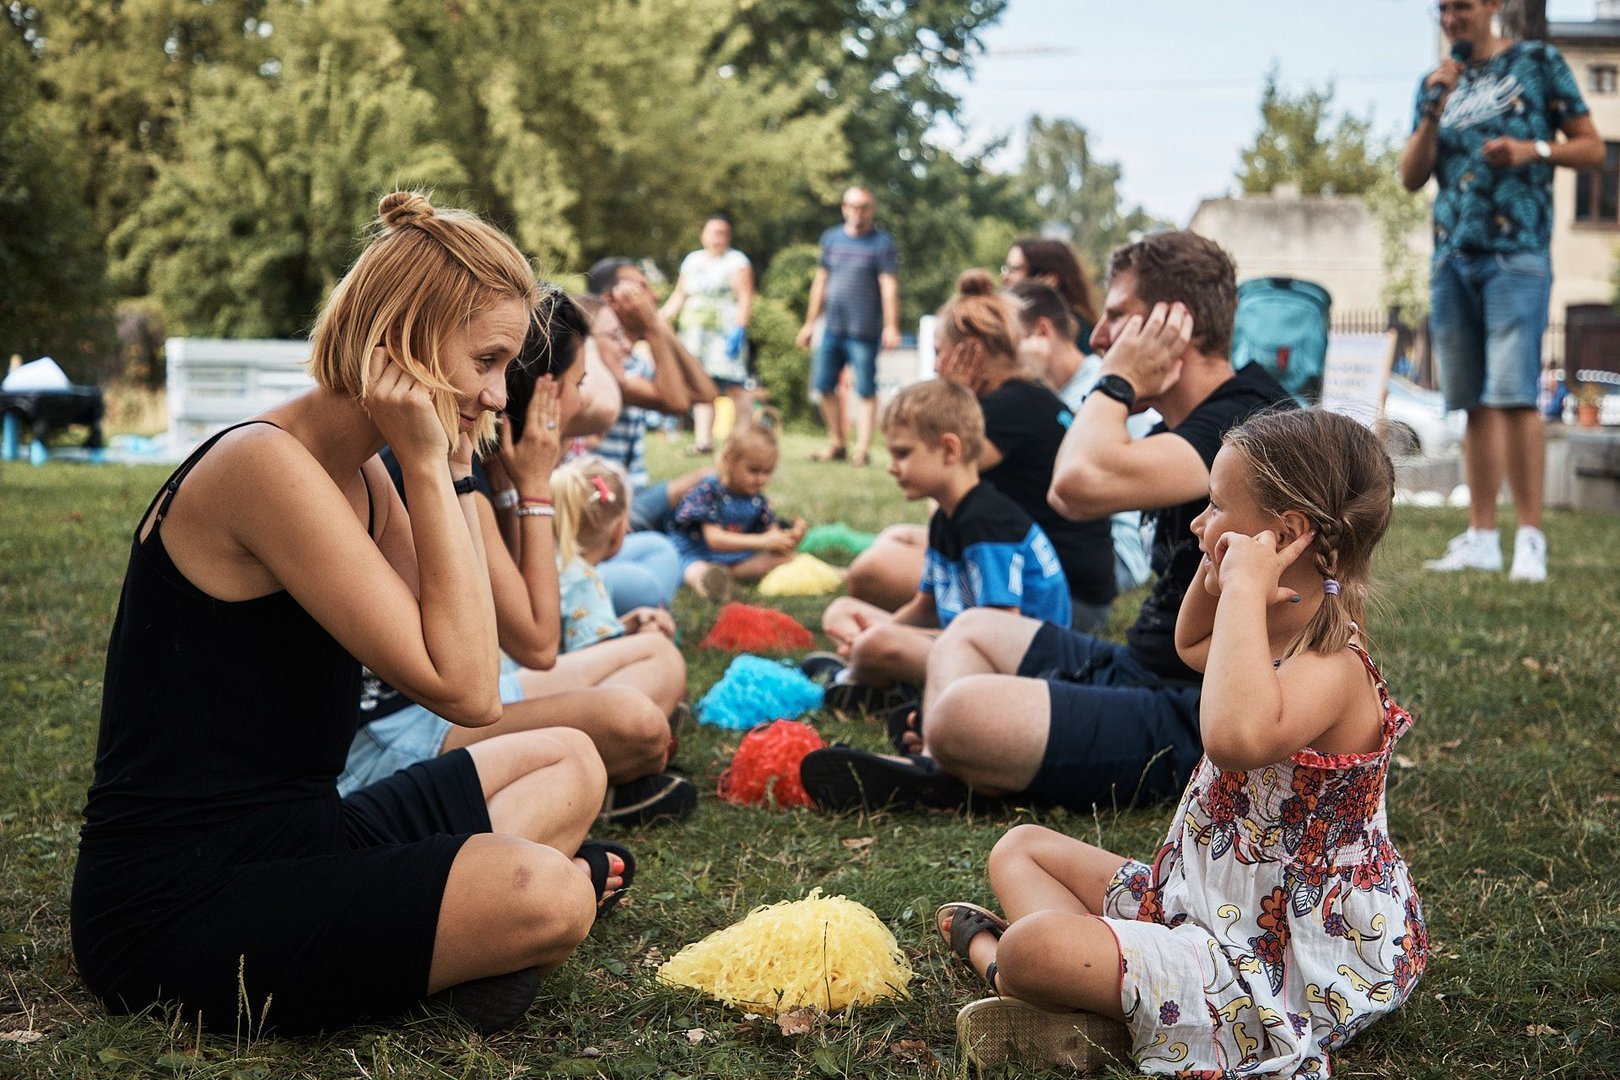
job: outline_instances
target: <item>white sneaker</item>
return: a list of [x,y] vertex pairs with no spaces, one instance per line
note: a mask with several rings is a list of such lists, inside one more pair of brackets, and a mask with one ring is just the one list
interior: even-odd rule
[[1546,540],[1542,530],[1530,527],[1520,527],[1516,533],[1515,549],[1510,576],[1510,580],[1524,582],[1544,582],[1547,578]]
[[1445,554],[1441,558],[1424,562],[1425,568],[1430,571],[1449,572],[1471,569],[1499,572],[1504,568],[1497,530],[1479,531],[1471,529],[1449,541]]

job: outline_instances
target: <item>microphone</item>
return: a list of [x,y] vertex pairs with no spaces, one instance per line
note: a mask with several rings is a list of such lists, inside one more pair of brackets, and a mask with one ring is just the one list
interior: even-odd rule
[[[1450,58],[1459,65],[1466,66],[1474,51],[1474,43],[1465,39],[1453,43],[1450,52]],[[1424,105],[1426,110],[1433,110],[1438,118],[1438,108],[1446,89],[1437,83],[1428,87],[1424,95]]]

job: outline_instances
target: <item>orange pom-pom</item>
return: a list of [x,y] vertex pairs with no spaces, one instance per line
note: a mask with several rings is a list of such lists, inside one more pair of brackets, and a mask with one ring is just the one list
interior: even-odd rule
[[772,800],[780,807],[814,805],[802,786],[799,770],[802,760],[810,751],[825,747],[825,743],[815,729],[799,721],[777,720],[769,724],[757,726],[744,736],[729,766],[721,776],[717,788],[717,794],[726,801],[738,805],[761,806]]
[[733,602],[724,606],[711,630],[701,642],[701,646],[739,652],[797,652],[812,649],[814,642],[811,633],[791,617],[782,612]]

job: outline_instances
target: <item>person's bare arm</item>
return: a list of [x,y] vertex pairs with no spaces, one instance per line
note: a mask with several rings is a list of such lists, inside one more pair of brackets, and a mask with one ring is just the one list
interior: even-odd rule
[[883,349],[894,349],[899,347],[901,339],[899,317],[900,308],[897,275],[884,273],[879,275],[878,282],[882,312],[883,325],[881,342]]
[[775,524],[760,533],[746,533],[730,531],[717,524],[705,523],[702,527],[703,540],[710,550],[719,553],[752,552],[768,552],[776,554],[791,554],[796,542],[789,531]]
[[815,324],[822,314],[825,303],[825,293],[828,275],[825,267],[818,267],[812,281],[805,320],[796,338],[799,348],[808,349],[811,343]]
[[937,608],[932,593],[919,592],[894,612],[892,621],[905,625],[924,628],[939,628]]
[[[510,549],[504,541],[493,506],[481,496],[477,499],[501,648],[526,668],[546,671],[554,665],[561,641],[560,599],[552,516],[514,514],[518,540]],[[549,479],[561,452],[558,422],[560,415],[556,383],[549,377],[538,378],[527,410],[522,438],[514,444],[508,428],[503,428],[499,460],[521,495],[530,498],[550,497]]]
[[[455,496],[445,458],[445,439],[427,391],[386,359],[375,361],[365,405],[398,458],[413,514],[391,513],[384,536],[374,543],[322,466],[296,440],[277,432],[246,429],[222,482],[230,493],[218,502],[231,537],[347,650],[389,684],[455,724],[478,727],[497,721],[501,713],[497,690],[499,656],[486,562],[473,530],[478,526],[473,496]],[[403,538],[409,537],[417,590],[383,553],[401,555]],[[453,461],[470,471],[471,445],[464,439]]]
[[580,388],[580,406],[564,433],[567,437],[578,437],[602,434],[614,425],[623,409],[624,403],[618,380],[602,356],[594,341],[587,338],[584,344],[582,362],[586,364],[586,374]]
[[[1098,519],[1123,510],[1148,510],[1177,504],[1208,494],[1209,472],[1195,448],[1183,438],[1168,432],[1133,441],[1126,424],[1129,414],[1125,404],[1095,391],[1085,398],[1059,449],[1047,501],[1061,514],[1075,520]],[[1137,390],[1138,399],[1164,394],[1179,379],[1181,359],[1193,331],[1190,317],[1180,303],[1169,307],[1160,303],[1145,321],[1135,317],[1126,323],[1104,359],[1103,374],[1119,374]]]
[[652,353],[654,371],[651,379],[621,373],[620,386],[626,404],[673,414],[684,413],[691,408],[692,398],[679,352],[679,341],[660,317],[649,291],[632,282],[620,282],[608,295],[608,301],[631,338],[646,340]]
[[1435,99],[1425,106],[1417,126],[1405,145],[1399,163],[1399,177],[1405,189],[1415,192],[1424,186],[1433,174],[1438,152],[1438,123],[1447,98],[1455,88],[1462,72],[1462,65],[1455,60],[1447,58],[1425,80],[1425,86],[1436,95]]
[[666,320],[673,322],[683,308],[687,298],[687,293],[685,289],[685,279],[682,277],[678,279],[675,287],[659,311],[660,316]]
[[736,309],[737,325],[745,328],[749,325],[755,297],[755,281],[752,267],[750,263],[740,268],[733,277],[732,285],[737,305]]

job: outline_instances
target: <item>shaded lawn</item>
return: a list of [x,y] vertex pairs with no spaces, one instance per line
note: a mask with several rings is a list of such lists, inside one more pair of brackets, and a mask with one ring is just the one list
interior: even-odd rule
[[[992,902],[984,874],[987,849],[1011,824],[1036,820],[1132,856],[1151,852],[1168,826],[1169,807],[1106,809],[1087,817],[1027,809],[991,817],[890,814],[840,817],[734,808],[708,796],[686,826],[627,832],[642,866],[636,893],[547,984],[524,1025],[486,1040],[442,1018],[356,1028],[321,1039],[204,1038],[172,1021],[109,1017],[75,981],[68,941],[68,896],[80,810],[91,771],[105,645],[133,524],[166,472],[161,467],[0,466],[0,674],[7,734],[0,779],[0,1076],[329,1077],[364,1075],[683,1077],[964,1076],[953,1031],[956,1008],[980,994],[974,979],[948,956],[931,928],[932,910],[947,898]],[[1390,782],[1392,832],[1413,865],[1429,915],[1433,955],[1411,1003],[1335,1059],[1341,1077],[1620,1076],[1620,903],[1611,879],[1620,863],[1620,664],[1620,519],[1568,513],[1551,515],[1552,581],[1545,587],[1512,586],[1501,576],[1427,577],[1419,565],[1463,525],[1460,512],[1401,509],[1383,553],[1374,649],[1398,699],[1418,716]],[[660,957],[740,918],[755,904],[799,897],[815,885],[865,903],[890,925],[918,972],[911,1000],[866,1007],[794,1038],[692,994],[657,987],[651,976]],[[882,470],[805,464],[814,437],[789,435],[772,498],[786,511],[872,530],[895,520],[922,520],[921,507],[902,503]],[[683,597],[677,607],[695,701],[731,658],[696,648],[714,612]],[[684,738],[680,761],[709,793],[738,736],[705,728]],[[817,720],[825,736],[880,749],[876,727]],[[654,472],[669,476],[690,464],[655,436]],[[823,601],[792,599],[779,605],[814,628]],[[1121,634],[1141,596],[1119,602],[1110,633]]]

